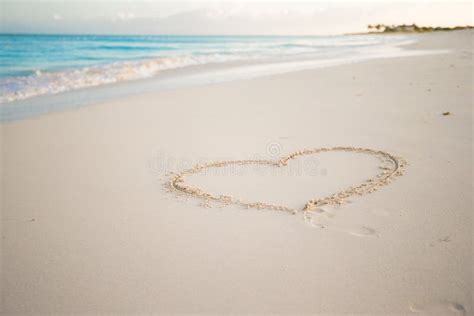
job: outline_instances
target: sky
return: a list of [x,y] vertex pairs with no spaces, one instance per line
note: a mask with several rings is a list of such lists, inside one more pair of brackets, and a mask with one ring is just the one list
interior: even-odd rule
[[211,2],[197,1],[172,1],[153,0],[131,1],[111,0],[107,1],[69,0],[58,1],[30,0],[0,0],[0,33],[119,34],[204,34],[217,35],[222,34],[263,35],[317,35],[338,34],[367,31],[367,24],[413,24],[433,26],[473,25],[473,2],[444,1],[400,1],[396,2],[380,0],[376,2],[346,1],[334,0],[330,2],[318,1],[263,1],[257,2],[241,1],[237,2],[227,1]]

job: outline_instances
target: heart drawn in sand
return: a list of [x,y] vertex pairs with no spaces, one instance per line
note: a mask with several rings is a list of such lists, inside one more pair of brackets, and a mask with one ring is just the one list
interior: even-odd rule
[[280,205],[259,201],[245,201],[239,198],[235,198],[229,195],[216,195],[186,183],[186,177],[191,175],[200,173],[213,168],[221,168],[236,165],[264,165],[279,168],[283,168],[287,166],[290,161],[306,155],[315,155],[325,152],[344,152],[363,153],[376,157],[380,162],[380,173],[360,183],[327,196],[317,197],[306,202],[302,211],[307,212],[315,210],[324,205],[343,204],[347,198],[354,196],[362,196],[373,192],[383,186],[388,184],[397,177],[403,175],[403,170],[406,165],[405,160],[386,152],[366,148],[346,147],[334,147],[330,148],[324,148],[306,149],[292,153],[278,160],[237,160],[219,161],[196,165],[190,169],[177,173],[172,174],[171,180],[167,184],[168,189],[175,192],[202,199],[207,206],[209,202],[215,202],[238,205],[248,208],[252,208],[285,211],[296,214],[298,210],[285,205]]

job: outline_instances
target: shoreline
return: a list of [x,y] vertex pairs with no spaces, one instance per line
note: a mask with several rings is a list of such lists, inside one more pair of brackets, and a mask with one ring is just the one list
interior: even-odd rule
[[166,91],[188,87],[228,82],[283,74],[314,69],[344,65],[384,58],[404,57],[442,53],[447,53],[441,50],[422,50],[408,49],[415,41],[409,40],[369,49],[356,58],[316,59],[309,56],[285,60],[271,59],[250,61],[232,61],[188,66],[181,68],[167,69],[152,77],[124,81],[76,89],[58,93],[41,95],[0,104],[0,124],[54,112],[82,107],[104,102],[160,91]]

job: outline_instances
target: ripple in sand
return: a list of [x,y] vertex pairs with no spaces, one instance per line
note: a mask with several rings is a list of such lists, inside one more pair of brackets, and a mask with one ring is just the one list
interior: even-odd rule
[[[304,214],[304,219],[306,223],[313,227],[330,230],[359,237],[379,237],[379,232],[375,229],[367,226],[353,227],[344,227],[333,224],[331,220],[334,217],[332,216],[326,218],[320,217],[322,216],[313,215],[308,212]],[[316,211],[315,214],[320,212]],[[322,213],[325,214],[324,210]]]
[[412,304],[410,307],[410,311],[419,315],[433,315],[438,316],[445,315],[466,315],[466,311],[463,305],[459,303],[450,301],[434,301],[429,303],[419,304]]
[[355,236],[362,237],[377,237],[379,236],[378,232],[374,229],[370,227],[365,226],[361,226],[361,227],[355,229],[347,230],[348,233]]

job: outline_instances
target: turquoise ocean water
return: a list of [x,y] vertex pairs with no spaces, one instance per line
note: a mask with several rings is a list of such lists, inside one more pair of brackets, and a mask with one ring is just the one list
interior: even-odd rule
[[404,49],[403,45],[416,41],[416,36],[400,35],[387,36],[377,35],[303,36],[118,36],[80,35],[24,35],[0,34],[0,122],[13,121],[56,111],[61,111],[137,94],[244,79],[363,61],[378,58],[432,54],[441,51],[421,51]]
[[208,64],[223,64],[227,62],[245,62],[278,64],[303,59],[323,62],[330,59],[349,60],[368,55],[372,49],[395,45],[403,41],[404,37],[370,36],[306,36],[302,37],[288,36],[104,36],[82,35],[20,35],[0,34],[0,104],[46,95],[53,94],[95,86],[159,76],[165,70]]

